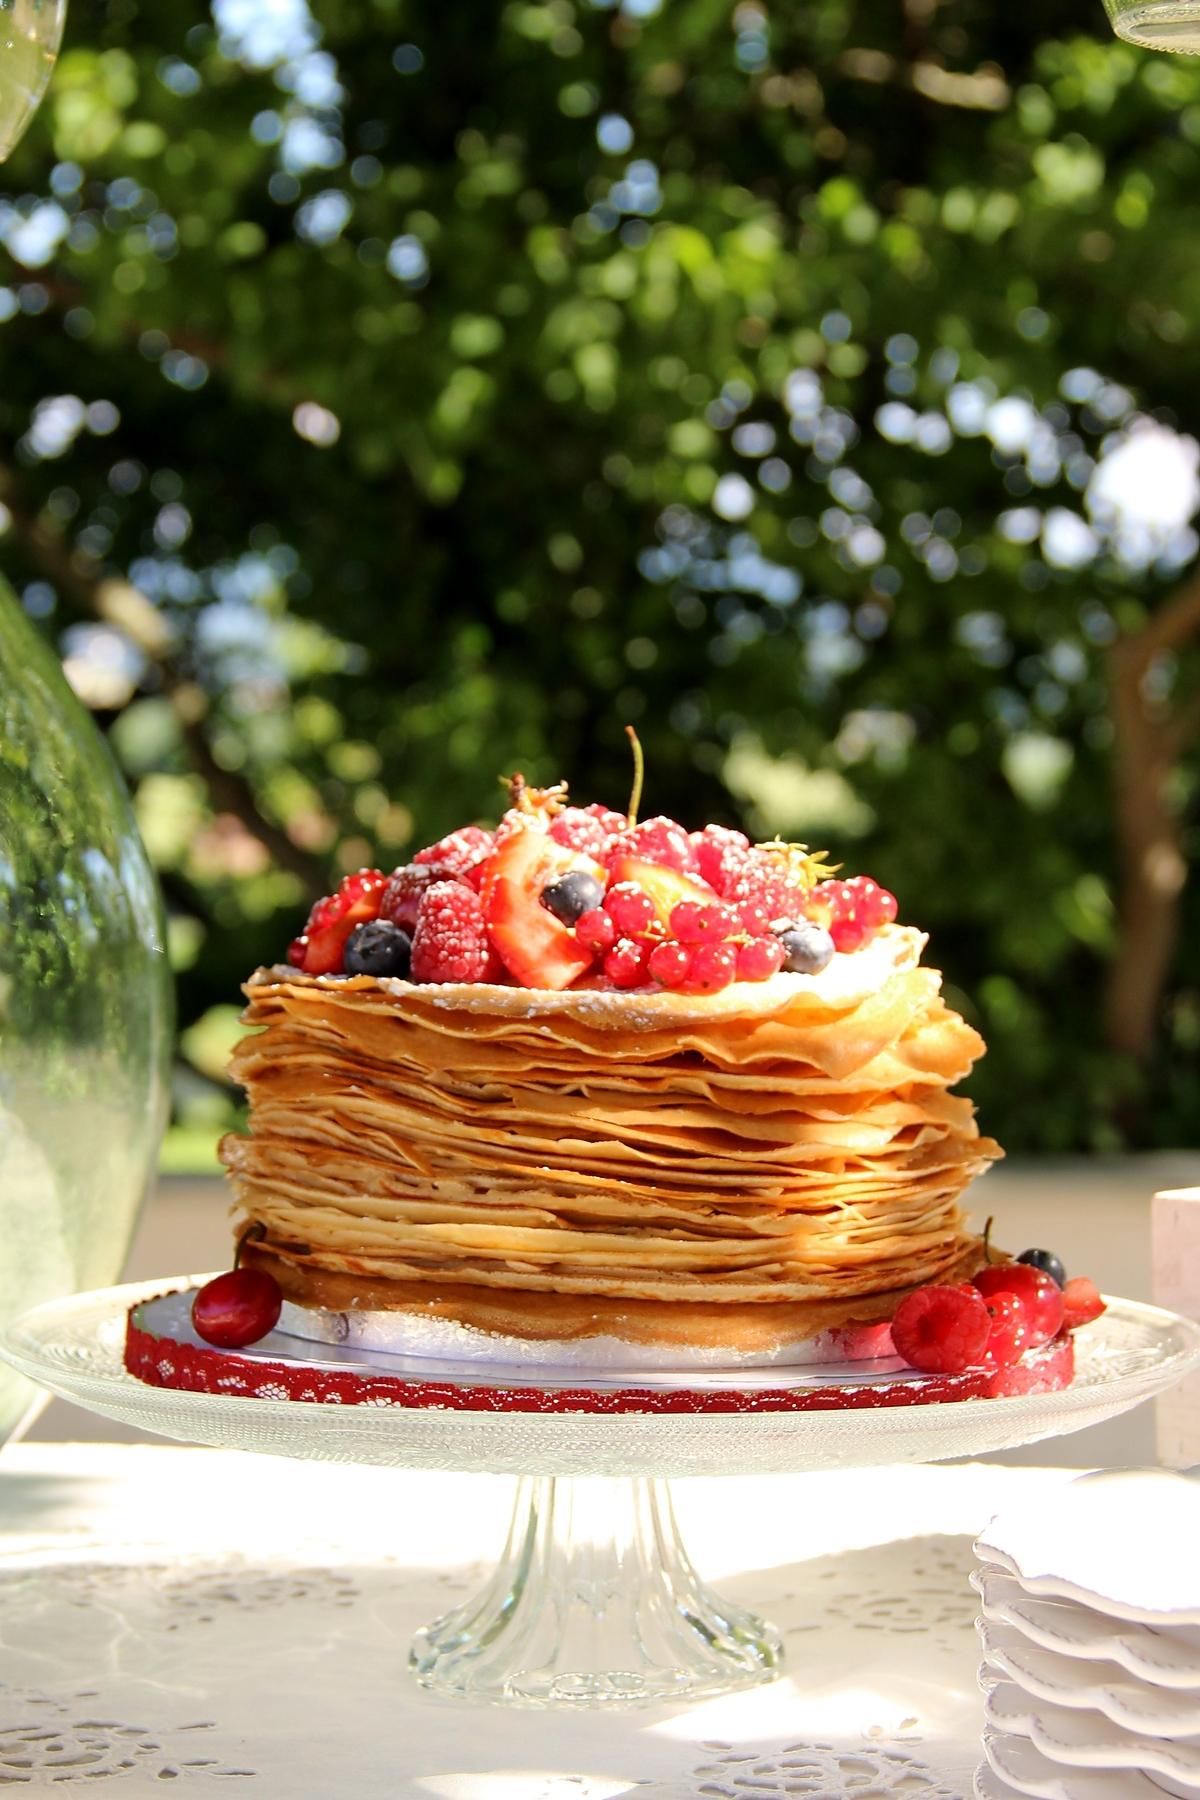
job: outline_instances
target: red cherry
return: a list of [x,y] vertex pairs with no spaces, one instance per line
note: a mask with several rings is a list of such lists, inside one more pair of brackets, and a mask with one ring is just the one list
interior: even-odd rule
[[1081,1276],[1071,1278],[1062,1289],[1063,1307],[1063,1325],[1069,1331],[1100,1316],[1106,1309],[1105,1303],[1095,1285],[1088,1277]]
[[999,1291],[987,1297],[985,1303],[991,1321],[987,1345],[987,1355],[998,1366],[1007,1368],[1016,1362],[1030,1342],[1029,1326],[1025,1308],[1019,1296],[1009,1291]]
[[192,1322],[199,1336],[209,1343],[224,1348],[238,1348],[257,1342],[275,1327],[280,1315],[283,1297],[278,1282],[266,1271],[250,1268],[240,1268],[219,1275],[198,1290],[192,1303]]
[[892,1340],[898,1355],[915,1368],[928,1372],[955,1373],[980,1364],[986,1351],[992,1322],[982,1296],[947,1286],[931,1286],[915,1290],[900,1303],[892,1321]]
[[1015,1293],[1024,1308],[1029,1332],[1028,1345],[1034,1346],[1049,1342],[1063,1325],[1063,1292],[1049,1275],[1024,1263],[992,1264],[982,1270],[974,1277],[974,1286],[986,1297],[1003,1292]]

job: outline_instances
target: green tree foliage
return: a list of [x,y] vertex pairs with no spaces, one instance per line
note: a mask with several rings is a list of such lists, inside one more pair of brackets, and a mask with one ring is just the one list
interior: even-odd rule
[[[406,0],[332,0],[270,9],[218,0],[212,18],[152,0],[77,11],[45,111],[5,171],[0,210],[0,561],[63,648],[76,683],[107,718],[171,903],[185,1023],[228,1001],[249,965],[279,955],[314,884],[343,866],[385,862],[498,803],[497,774],[515,767],[619,804],[628,784],[622,724],[634,721],[648,749],[650,808],[814,840],[896,889],[992,1047],[976,1083],[989,1127],[1015,1148],[1185,1141],[1200,1098],[1197,892],[1175,896],[1195,822],[1194,460],[1186,434],[1200,419],[1200,69],[1118,45],[1103,20],[1052,0],[1034,14],[938,0],[544,3],[448,8]],[[1103,1038],[1104,971],[1143,954],[1135,891],[1145,869],[1115,825],[1112,656],[1129,648],[1166,830],[1157,935],[1170,975],[1139,974],[1153,1030]]]

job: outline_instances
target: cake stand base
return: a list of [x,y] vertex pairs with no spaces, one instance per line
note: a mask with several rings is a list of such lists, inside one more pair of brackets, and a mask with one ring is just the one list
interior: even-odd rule
[[720,1598],[699,1580],[679,1537],[667,1483],[656,1479],[526,1477],[520,1480],[508,1539],[496,1571],[483,1591],[416,1634],[409,1665],[420,1685],[458,1699],[532,1706],[628,1707],[698,1699],[773,1680],[782,1668],[782,1645],[777,1631],[759,1617]]

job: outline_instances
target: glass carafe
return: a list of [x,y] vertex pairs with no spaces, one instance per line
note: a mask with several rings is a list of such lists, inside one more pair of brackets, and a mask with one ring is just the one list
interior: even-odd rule
[[57,57],[66,10],[66,0],[0,0],[0,163],[8,156],[41,102]]

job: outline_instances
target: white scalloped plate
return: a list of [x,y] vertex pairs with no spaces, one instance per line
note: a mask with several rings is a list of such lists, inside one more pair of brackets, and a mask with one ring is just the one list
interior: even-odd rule
[[1030,1644],[1074,1658],[1114,1663],[1133,1676],[1161,1689],[1200,1689],[1200,1631],[1187,1627],[1153,1629],[1145,1625],[1120,1621],[1070,1600],[1038,1597],[1028,1594],[1016,1577],[990,1566],[971,1572],[971,1583],[981,1598],[983,1617],[992,1629],[1007,1629]]
[[985,1727],[982,1743],[987,1761],[975,1772],[974,1787],[975,1800],[1008,1800],[1029,1795],[1034,1800],[1160,1800],[1164,1790],[1147,1776],[1129,1769],[1100,1770],[1065,1767],[1049,1761],[1030,1741]]
[[1081,1768],[1157,1772],[1181,1781],[1200,1797],[1200,1737],[1164,1739],[1126,1731],[1094,1711],[1066,1708],[1033,1698],[1011,1682],[1001,1682],[985,1695],[985,1717],[988,1723],[1004,1733],[1029,1739],[1051,1762]]
[[1070,1599],[1118,1618],[1146,1624],[1200,1626],[1200,1560],[1188,1553],[1200,1536],[1200,1483],[1162,1469],[1100,1471],[993,1519],[974,1545],[978,1557],[1016,1575],[1027,1593]]
[[1029,1644],[1010,1628],[977,1620],[986,1660],[979,1679],[986,1689],[1006,1680],[1014,1683],[1037,1701],[1046,1701],[1069,1708],[1094,1710],[1124,1730],[1159,1737],[1185,1737],[1200,1734],[1200,1691],[1193,1689],[1164,1689],[1130,1677],[1117,1663],[1108,1661],[1083,1661]]

